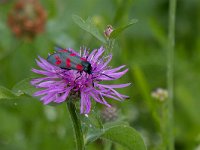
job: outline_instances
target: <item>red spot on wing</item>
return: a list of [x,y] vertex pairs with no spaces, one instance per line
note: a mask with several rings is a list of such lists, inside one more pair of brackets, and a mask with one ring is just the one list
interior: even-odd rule
[[85,61],[87,61],[86,58],[80,58],[80,60]]
[[68,50],[66,49],[62,49],[64,50],[60,50],[60,52],[68,52]]
[[72,53],[71,52],[70,56],[76,56],[76,54]]
[[79,64],[77,64],[76,67],[77,70],[82,71],[83,70],[83,66]]
[[66,60],[66,64],[67,68],[70,68],[71,66],[71,61],[68,57]]
[[59,56],[55,56],[56,61],[56,65],[60,65],[62,61],[61,60]]

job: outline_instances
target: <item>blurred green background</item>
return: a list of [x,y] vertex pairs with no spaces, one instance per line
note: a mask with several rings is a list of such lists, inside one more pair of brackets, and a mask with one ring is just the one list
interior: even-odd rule
[[[115,28],[124,24],[133,18],[138,19],[138,22],[123,32],[116,40],[113,52],[112,66],[116,67],[122,64],[126,64],[130,71],[116,83],[123,83],[130,82],[134,84],[130,87],[120,91],[130,96],[130,99],[122,103],[109,100],[110,103],[114,103],[120,112],[119,116],[128,122],[139,131],[144,139],[149,150],[156,150],[162,143],[160,131],[161,124],[154,119],[154,113],[160,113],[163,104],[155,100],[151,97],[151,92],[158,87],[166,89],[167,54],[168,0],[156,0],[152,1],[142,0],[86,0],[82,1],[76,0],[49,0],[40,2],[47,14],[47,18],[44,31],[33,38],[16,37],[13,33],[8,25],[8,14],[12,11],[16,1],[12,0],[0,0],[0,85],[10,89],[17,83],[25,78],[32,77],[31,68],[36,67],[35,60],[38,56],[46,57],[48,53],[53,52],[54,45],[59,45],[63,47],[71,47],[77,50],[83,45],[91,49],[100,47],[101,43],[91,35],[77,26],[73,21],[71,16],[74,14],[78,15],[85,19],[91,16],[94,23],[102,33],[107,25],[110,24]],[[177,3],[176,32],[175,63],[175,89],[174,115],[175,124],[174,128],[175,138],[175,148],[178,150],[200,150],[200,144],[200,81],[200,0],[182,0]],[[68,112],[64,104],[55,107],[49,106],[44,106],[39,100],[24,96],[23,98],[11,100],[1,100],[0,104],[0,150],[50,150],[61,149],[74,150],[75,146],[72,127]],[[100,150],[104,147],[102,141],[99,140],[86,147],[89,150]],[[119,150],[124,148],[116,145],[115,149]]]

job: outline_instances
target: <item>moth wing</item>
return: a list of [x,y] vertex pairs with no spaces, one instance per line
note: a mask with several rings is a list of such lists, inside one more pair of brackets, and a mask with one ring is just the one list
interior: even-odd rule
[[57,52],[53,54],[49,56],[48,55],[47,61],[50,63],[63,69],[70,69],[74,70],[83,71],[84,65],[83,67],[81,57],[78,56],[73,53],[67,52]]
[[47,59],[48,62],[54,65],[56,65],[56,61],[57,63],[58,64],[57,60],[58,61],[60,57],[60,54],[58,53],[54,53],[50,55],[49,55]]
[[81,63],[81,57],[78,56],[73,53],[70,53],[66,54],[66,53],[62,55],[62,57],[65,61],[65,66],[66,64],[67,68],[69,68],[73,70],[75,70],[82,71],[83,69],[83,65]]
[[49,55],[47,59],[48,62],[52,64],[61,68],[69,69],[67,68],[66,67],[65,62],[61,53],[56,53]]
[[62,62],[60,67],[64,69],[74,69],[70,66],[72,66],[72,63],[69,57],[70,53],[68,52],[62,53],[64,52],[59,52],[60,56],[61,56]]
[[70,53],[68,51],[67,53],[59,52],[62,60],[63,60],[60,67],[64,69],[73,69],[74,70],[75,69],[74,66],[75,65],[73,61],[72,61],[70,57]]

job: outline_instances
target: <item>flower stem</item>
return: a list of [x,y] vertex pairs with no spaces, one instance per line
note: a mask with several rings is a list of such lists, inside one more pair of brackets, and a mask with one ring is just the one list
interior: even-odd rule
[[114,47],[115,41],[115,39],[113,39],[107,38],[107,42],[105,46],[106,50],[105,52],[105,56],[111,54]]
[[77,147],[77,150],[85,150],[84,145],[83,133],[81,127],[81,122],[77,115],[75,104],[72,101],[68,101],[67,104],[68,109],[71,117],[72,123],[73,121],[73,126],[75,134],[75,139]]
[[166,142],[165,140],[167,150],[174,150],[174,131],[173,133],[174,119],[173,115],[174,111],[173,106],[174,93],[173,95],[174,87],[174,81],[173,77],[174,69],[174,55],[175,37],[175,24],[176,6],[176,0],[169,0],[169,15],[168,34],[168,55],[167,74],[167,84],[168,88],[169,98],[167,102],[166,115],[167,116],[166,121],[165,131],[166,133]]

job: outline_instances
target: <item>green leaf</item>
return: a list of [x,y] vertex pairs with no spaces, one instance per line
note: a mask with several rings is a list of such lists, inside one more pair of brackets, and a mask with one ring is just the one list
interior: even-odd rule
[[93,128],[89,130],[88,131],[87,135],[85,139],[85,144],[88,144],[93,142],[102,136],[103,132],[104,133],[102,129]]
[[[99,126],[100,127],[94,126],[93,122],[92,124],[90,120],[89,128],[87,132],[86,139],[86,144],[87,144],[91,143],[99,138],[103,135],[105,130],[103,129],[107,129],[110,128],[114,126],[124,125],[128,125],[128,122],[119,121],[109,122],[104,124],[103,127]],[[85,124],[89,124],[87,123],[86,122],[82,120],[82,122],[84,122]]]
[[94,141],[99,138],[101,138],[106,139],[119,144],[127,148],[129,149],[127,150],[146,150],[143,140],[137,131],[133,128],[129,126],[127,122],[119,121],[115,122],[106,123],[104,126],[104,129],[102,129],[94,128],[93,130],[89,130],[89,131],[86,138],[86,144],[88,144]]
[[104,128],[107,129],[111,128],[115,126],[129,126],[129,123],[125,121],[119,120],[120,121],[116,121],[108,122],[104,124]]
[[132,128],[129,126],[123,125],[119,125],[121,126],[116,126],[105,129],[105,132],[100,137],[108,140],[112,140],[110,141],[115,142],[122,145],[130,150],[146,150],[146,147],[142,138],[138,132],[133,128]]
[[8,89],[4,88],[6,87],[0,86],[0,99],[13,99],[18,97],[13,93],[13,92]]
[[80,114],[79,117],[80,121],[81,119],[82,125],[82,129],[84,133],[86,136],[85,143],[88,144],[94,141],[100,137],[100,136],[103,132],[103,124],[102,124],[99,112],[94,107],[89,114],[84,114],[86,115]]
[[74,47],[75,44],[73,39],[68,35],[67,36],[66,29],[66,25],[65,23],[61,23],[61,20],[56,19],[52,20],[54,19],[47,21],[47,28],[46,26],[47,31],[47,35],[50,40],[57,45],[63,47],[63,48],[70,47]]
[[113,30],[113,31],[110,36],[111,39],[115,39],[119,34],[129,27],[136,23],[138,21],[135,19],[131,19],[133,20],[130,20],[127,24],[117,28]]
[[103,35],[101,34],[100,33],[96,26],[93,24],[91,18],[89,18],[85,21],[80,17],[76,15],[72,15],[72,18],[73,20],[79,27],[93,35],[95,37],[103,43],[104,43],[105,45],[106,41]]
[[14,93],[19,96],[23,94],[27,94],[27,95],[31,96],[38,90],[33,86],[32,86],[30,82],[33,78],[27,78],[23,80],[18,83],[14,86],[12,90],[13,90]]

